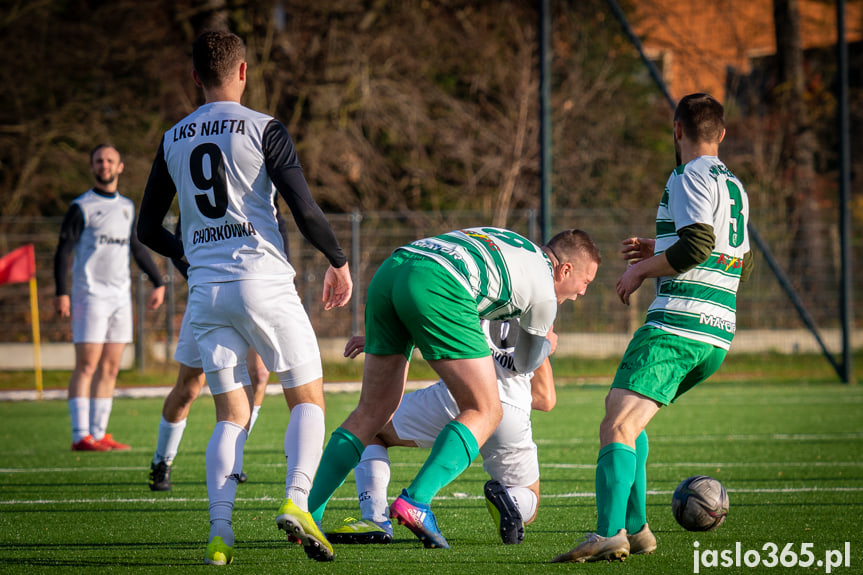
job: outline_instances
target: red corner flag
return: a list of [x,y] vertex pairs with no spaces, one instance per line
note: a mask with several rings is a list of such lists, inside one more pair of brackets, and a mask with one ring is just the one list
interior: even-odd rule
[[0,258],[0,284],[27,282],[35,276],[36,269],[34,247],[32,243],[19,248]]

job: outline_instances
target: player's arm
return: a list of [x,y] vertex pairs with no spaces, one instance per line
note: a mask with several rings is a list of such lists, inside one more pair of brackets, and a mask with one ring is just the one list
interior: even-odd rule
[[534,372],[531,382],[532,409],[547,412],[554,408],[556,404],[556,391],[554,383],[552,367],[547,357],[543,362]]
[[84,216],[78,204],[72,204],[67,212],[61,225],[58,244],[54,259],[55,299],[54,305],[57,313],[63,317],[68,317],[70,313],[70,301],[67,280],[69,266],[75,246],[79,239],[84,227]]
[[625,239],[622,243],[623,247],[620,252],[624,260],[626,260],[631,263],[636,263],[642,260],[654,256],[655,240],[651,238],[635,237]]
[[754,268],[754,263],[753,256],[751,251],[747,251],[743,257],[743,263],[742,267],[740,280],[744,282],[748,281]]
[[695,223],[677,230],[678,240],[662,253],[641,260],[629,266],[617,282],[616,287],[619,298],[624,304],[629,305],[631,296],[641,285],[645,279],[680,274],[706,261],[712,252],[715,242],[713,228],[709,224]]
[[557,336],[553,329],[553,324],[557,311],[557,302],[555,298],[534,303],[523,311],[518,323],[518,336],[512,353],[513,365],[513,370],[521,374],[534,372],[557,347]]
[[163,227],[162,223],[169,210],[177,191],[173,180],[170,175],[164,156],[164,147],[161,143],[153,164],[141,204],[137,228],[137,234],[140,241],[155,252],[170,258],[182,259],[184,255],[182,242],[169,231]]
[[136,263],[143,272],[147,275],[153,286],[157,288],[164,285],[161,274],[152,257],[146,247],[142,244],[137,235],[136,226],[133,226],[131,230],[130,243],[130,251]]
[[344,357],[352,359],[356,358],[359,354],[364,352],[365,337],[360,335],[355,335],[350,338],[346,345],[344,353]]
[[153,310],[159,308],[164,301],[165,293],[165,288],[161,273],[155,263],[148,250],[138,239],[135,225],[133,225],[131,230],[130,241],[130,251],[138,266],[148,277],[154,287],[146,303],[147,308]]
[[517,372],[522,374],[531,372],[536,370],[548,356],[551,350],[551,343],[545,336],[530,333],[519,327],[520,331],[513,353],[513,369]]
[[301,233],[317,249],[323,253],[333,267],[339,268],[347,264],[347,259],[337,240],[330,224],[312,196],[297,158],[295,149],[288,133],[283,124],[274,120],[267,125],[263,140],[263,145],[267,171],[280,195],[284,198]]
[[353,286],[347,259],[335,236],[334,232],[322,211],[313,198],[303,175],[293,144],[287,131],[282,123],[274,120],[268,124],[263,137],[263,147],[267,171],[280,195],[284,198],[300,231],[306,239],[328,259],[330,266],[325,275],[323,299],[326,309],[343,306],[350,300]]

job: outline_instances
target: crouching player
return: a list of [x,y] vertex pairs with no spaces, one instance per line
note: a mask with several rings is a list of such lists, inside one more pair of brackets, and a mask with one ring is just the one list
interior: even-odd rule
[[[548,357],[534,373],[519,374],[513,368],[513,353],[518,332],[516,319],[506,321],[481,321],[482,327],[493,356],[503,414],[500,424],[480,449],[484,469],[492,477],[483,487],[487,505],[504,544],[520,544],[524,537],[524,525],[531,523],[536,517],[540,494],[537,447],[533,440],[530,416],[531,410],[549,411],[555,406],[556,398],[552,371]],[[376,441],[366,447],[354,472],[362,519],[347,518],[344,525],[326,534],[332,543],[390,543],[393,535],[387,502],[387,489],[390,478],[390,465],[387,448],[392,446],[431,447],[444,426],[458,415],[459,407],[443,381],[439,380],[436,384],[405,395],[391,421],[377,437]],[[345,356],[353,358],[363,351],[364,337],[356,336],[347,343]],[[552,353],[556,347],[557,335],[550,331],[547,337],[552,344]]]

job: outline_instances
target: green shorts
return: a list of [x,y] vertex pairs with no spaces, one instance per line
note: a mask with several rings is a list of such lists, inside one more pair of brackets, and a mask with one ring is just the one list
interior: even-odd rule
[[672,403],[678,398],[714,373],[721,365],[727,353],[725,349],[669,333],[653,326],[646,325],[639,328],[634,334],[620,363],[611,387],[630,390],[645,396],[665,405]]
[[365,310],[365,352],[377,355],[403,354],[409,358],[415,345],[426,360],[479,358],[492,354],[481,327],[476,303],[467,290],[442,266],[429,258],[403,251],[397,251],[382,264],[369,284]]

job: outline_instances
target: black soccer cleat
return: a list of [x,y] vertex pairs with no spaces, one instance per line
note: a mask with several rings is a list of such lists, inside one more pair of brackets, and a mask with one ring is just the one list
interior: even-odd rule
[[504,544],[519,544],[523,542],[524,534],[524,528],[522,515],[503,484],[496,480],[491,480],[485,483],[484,491],[489,511],[493,519],[498,525],[501,538]]
[[172,465],[173,464],[162,461],[158,463],[151,463],[151,466],[149,476],[149,486],[152,491],[171,491],[172,487],[170,480]]

